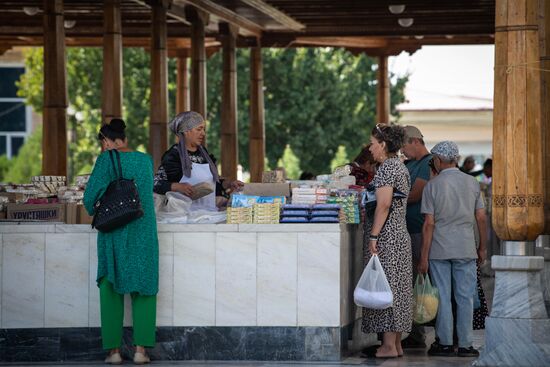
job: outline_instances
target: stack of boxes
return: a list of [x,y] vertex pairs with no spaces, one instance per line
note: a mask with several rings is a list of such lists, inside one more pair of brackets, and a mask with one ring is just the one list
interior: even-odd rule
[[340,207],[336,204],[314,204],[310,205],[306,204],[288,204],[283,206],[280,223],[339,223],[339,215]]
[[341,209],[339,218],[341,223],[360,223],[360,219],[359,196],[357,191],[353,190],[338,190],[336,191],[331,191],[330,195],[327,199],[327,203],[336,204],[340,205]]
[[326,188],[322,187],[316,187],[306,188],[298,187],[292,189],[292,204],[307,204],[309,205],[322,203],[326,203],[328,193]]

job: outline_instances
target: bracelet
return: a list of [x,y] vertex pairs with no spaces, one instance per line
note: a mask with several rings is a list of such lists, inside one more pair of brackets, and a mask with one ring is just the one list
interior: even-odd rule
[[368,239],[370,240],[368,241],[378,241],[378,236],[372,235],[370,235]]

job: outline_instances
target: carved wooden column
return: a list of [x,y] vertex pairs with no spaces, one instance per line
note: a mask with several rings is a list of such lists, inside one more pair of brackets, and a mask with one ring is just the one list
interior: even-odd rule
[[236,40],[238,29],[226,23],[220,23],[220,32],[222,44],[223,71],[221,117],[221,166],[222,176],[232,180],[237,179],[238,151],[238,133],[237,110],[237,81],[236,58]]
[[188,58],[187,51],[181,52],[177,57],[177,79],[176,102],[176,113],[179,113],[190,110],[189,95],[189,77]]
[[65,41],[63,11],[63,0],[43,0],[44,12],[44,103],[43,108],[42,171],[42,175],[67,175],[67,135],[66,110],[68,103],[66,77]]
[[249,144],[250,182],[261,182],[264,169],[265,153],[265,137],[264,114],[263,74],[261,47],[252,47],[250,51],[250,121]]
[[543,229],[543,192],[542,149],[540,95],[540,73],[537,69],[539,59],[538,20],[537,0],[514,1],[510,0],[498,0],[496,14],[495,53],[495,83],[493,135],[493,226],[500,239],[507,241],[534,241]]
[[486,319],[485,346],[475,366],[489,366],[550,365],[550,356],[547,352],[550,347],[550,323],[542,295],[541,272],[544,266],[544,258],[534,255],[536,237],[543,231],[542,142],[540,92],[538,16],[538,0],[496,0],[494,116],[493,121],[493,227],[502,241],[501,256],[492,256],[491,264],[495,272],[495,289],[491,314]]
[[377,81],[377,123],[390,123],[390,85],[388,73],[388,56],[379,56],[378,60]]
[[191,23],[191,97],[191,110],[199,113],[206,119],[206,62],[205,39],[205,26],[208,22],[208,14],[191,7],[185,8],[187,18]]
[[167,38],[166,15],[166,5],[164,0],[155,0],[152,4],[152,25],[151,48],[151,105],[149,135],[149,152],[153,157],[155,170],[160,164],[162,154],[168,149],[168,131],[167,127],[168,119],[168,100],[167,77],[167,53],[166,44]]
[[123,91],[122,78],[123,61],[122,52],[122,40],[120,0],[104,0],[104,26],[103,49],[103,72],[102,95],[102,123],[107,123],[113,118],[122,118]]
[[[543,233],[537,240],[536,254],[545,257],[545,268],[543,271],[543,294],[545,301],[547,310],[550,314],[550,158],[550,123],[550,72],[541,72],[541,114],[543,154],[543,181],[544,203],[544,212],[545,224]],[[543,0],[541,3],[541,11],[539,33],[541,50],[540,54],[541,68],[545,70],[550,70],[550,0]]]

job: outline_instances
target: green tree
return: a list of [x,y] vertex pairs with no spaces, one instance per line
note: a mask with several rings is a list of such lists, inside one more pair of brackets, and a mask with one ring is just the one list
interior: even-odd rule
[[[67,48],[67,83],[69,102],[67,123],[68,137],[68,168],[69,178],[91,171],[95,157],[99,154],[100,149],[97,139],[97,132],[101,124],[102,54],[101,48]],[[127,124],[127,136],[131,148],[145,151],[148,144],[148,138],[150,90],[150,55],[141,48],[123,48],[123,117]],[[31,105],[37,112],[42,112],[43,94],[43,48],[31,48],[26,51],[25,56],[26,72],[21,78],[18,84],[18,95],[27,99],[26,103]],[[175,60],[169,60],[169,96],[172,101],[175,97]],[[170,109],[172,115],[174,109],[172,103]]]
[[[356,56],[343,49],[323,48],[297,48],[293,49],[263,49],[266,138],[266,157],[269,162],[278,162],[288,144],[299,158],[302,169],[318,174],[330,171],[330,164],[341,145],[351,154],[357,153],[367,141],[376,118],[376,62],[363,54]],[[96,135],[101,122],[101,74],[102,54],[100,48],[69,48],[67,54],[67,67],[70,110],[68,125],[69,132],[69,164],[71,175],[90,171],[94,158],[99,152]],[[148,144],[150,89],[150,60],[148,52],[138,48],[124,48],[124,118],[127,122],[130,147],[144,151]],[[220,153],[220,114],[222,82],[222,54],[218,52],[207,60],[207,90],[208,150],[221,161],[223,157]],[[239,161],[248,170],[249,102],[249,49],[238,49],[237,57]],[[42,108],[42,49],[32,49],[27,53],[26,62],[27,72],[19,82],[19,93],[39,112]],[[396,114],[395,106],[404,100],[403,93],[407,78],[391,77],[391,111]],[[175,59],[169,61],[169,116],[174,116],[175,86]]]
[[17,156],[13,158],[10,163],[9,168],[2,179],[3,182],[24,183],[29,183],[31,176],[40,175],[42,167],[42,127],[40,126],[29,136],[25,143],[20,149]]
[[346,150],[346,146],[340,145],[335,155],[330,164],[331,172],[333,172],[335,168],[346,164],[350,162],[349,161]]
[[[295,49],[262,49],[264,72],[266,141],[266,156],[270,162],[276,162],[282,155],[287,144],[291,145],[294,152],[300,159],[302,169],[318,174],[329,171],[331,161],[340,145],[344,145],[349,153],[357,153],[368,140],[376,118],[376,61],[363,54],[356,56],[343,49],[323,48],[299,48]],[[248,164],[249,54],[249,50],[239,50],[237,60],[238,94],[239,160],[246,170]],[[210,121],[209,150],[221,159],[219,152],[221,89],[221,52],[208,59],[208,117]],[[395,105],[404,101],[403,91],[407,78],[391,77],[391,112],[396,115]]]
[[277,162],[277,167],[283,167],[285,170],[287,178],[295,180],[299,178],[301,172],[300,165],[300,160],[294,153],[290,145],[287,144],[285,148],[282,156]]

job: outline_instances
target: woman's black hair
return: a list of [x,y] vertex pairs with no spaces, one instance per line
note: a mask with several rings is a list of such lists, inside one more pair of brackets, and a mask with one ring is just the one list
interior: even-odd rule
[[363,147],[361,151],[355,158],[352,162],[356,162],[357,164],[362,165],[366,163],[372,164],[376,164],[376,161],[373,156],[369,149],[370,148],[370,144],[369,144],[364,147]]
[[116,118],[111,120],[108,124],[104,124],[100,129],[98,136],[98,140],[103,140],[107,138],[113,141],[117,139],[124,140],[126,139],[125,129],[126,127],[125,122],[121,119]]
[[396,153],[400,150],[403,145],[405,141],[405,129],[399,125],[387,124],[376,124],[371,133],[378,141],[382,142],[382,141],[386,143],[386,149],[388,153]]

